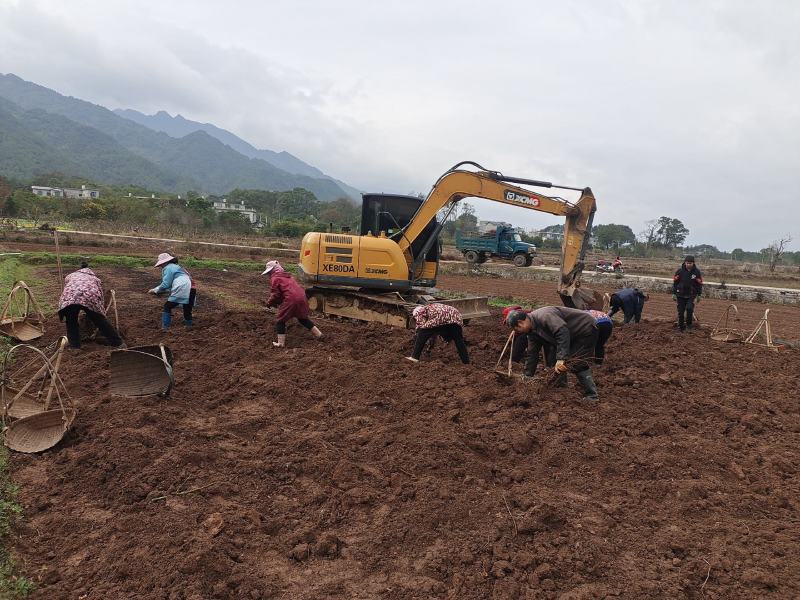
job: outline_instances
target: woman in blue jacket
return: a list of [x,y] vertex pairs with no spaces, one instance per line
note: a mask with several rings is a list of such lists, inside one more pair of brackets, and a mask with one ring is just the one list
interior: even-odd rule
[[180,305],[183,309],[184,323],[187,327],[193,326],[192,313],[192,308],[195,302],[196,292],[194,283],[187,271],[177,263],[177,259],[168,253],[160,253],[155,266],[162,268],[162,282],[157,286],[149,290],[150,294],[159,295],[169,290],[170,294],[163,307],[162,318],[162,330],[167,331],[171,324],[172,317],[171,313],[172,309]]

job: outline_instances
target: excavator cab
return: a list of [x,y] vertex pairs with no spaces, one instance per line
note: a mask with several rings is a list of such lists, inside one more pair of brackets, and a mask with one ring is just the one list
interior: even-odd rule
[[[403,235],[403,228],[407,227],[421,207],[425,199],[414,196],[387,194],[362,194],[362,214],[360,235],[380,235],[384,231],[386,236],[394,241],[399,242]],[[412,256],[416,258],[425,250],[425,245],[429,246],[424,260],[425,266],[422,276],[416,279],[415,284],[425,287],[435,287],[441,246],[439,239],[432,243],[428,243],[431,237],[438,236],[437,232],[438,220],[434,217],[425,228],[420,236],[413,240],[410,247]]]

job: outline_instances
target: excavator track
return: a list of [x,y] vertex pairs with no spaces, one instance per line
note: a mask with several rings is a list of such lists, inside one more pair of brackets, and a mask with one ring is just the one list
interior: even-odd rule
[[368,293],[346,288],[331,288],[314,286],[307,289],[306,294],[309,300],[309,307],[324,314],[363,321],[381,323],[396,327],[405,328],[413,327],[412,310],[421,303],[436,302],[453,306],[459,309],[465,321],[476,318],[490,316],[487,297],[450,298],[437,298],[429,294],[412,292],[405,294],[395,292],[382,294]]

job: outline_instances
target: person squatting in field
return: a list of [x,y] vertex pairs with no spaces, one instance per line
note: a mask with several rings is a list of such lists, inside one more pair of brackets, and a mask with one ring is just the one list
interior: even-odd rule
[[693,255],[687,255],[682,264],[673,277],[672,298],[677,303],[678,323],[680,331],[691,330],[693,326],[694,310],[694,305],[700,302],[703,283],[702,275],[695,263]]
[[279,307],[275,323],[275,329],[277,336],[277,341],[273,342],[273,346],[279,348],[285,347],[286,340],[287,322],[295,317],[301,325],[312,333],[315,338],[319,340],[324,336],[309,318],[310,309],[304,288],[298,283],[293,278],[280,264],[277,260],[268,261],[262,274],[270,278],[270,295],[267,301],[267,307]]
[[60,297],[58,314],[61,321],[65,320],[69,347],[77,349],[81,347],[81,337],[78,318],[80,311],[84,312],[89,321],[93,323],[113,347],[124,347],[124,343],[119,334],[105,316],[104,295],[102,284],[99,278],[88,266],[87,262],[82,262],[80,269],[66,276],[64,280],[64,288]]
[[170,295],[163,306],[161,325],[164,332],[168,331],[172,321],[172,309],[178,306],[182,306],[185,326],[190,329],[193,325],[192,310],[196,300],[196,289],[195,284],[187,271],[179,265],[176,258],[168,253],[160,253],[154,266],[162,268],[162,280],[159,285],[147,291],[157,296],[169,290]]
[[469,364],[468,352],[463,335],[463,319],[461,313],[454,307],[438,303],[429,304],[415,307],[412,313],[416,326],[415,340],[412,355],[405,358],[413,362],[418,362],[426,342],[438,335],[446,342],[453,341],[462,363]]
[[[564,307],[548,306],[527,313],[515,310],[508,315],[507,324],[514,329],[515,333],[527,336],[529,345],[524,372],[524,377],[532,377],[538,363],[540,351],[548,345],[555,347],[555,360],[554,369],[556,373],[564,374],[570,371],[575,375],[584,391],[584,400],[598,401],[597,389],[590,368],[598,338],[598,327],[594,317],[586,311]],[[566,360],[571,361],[568,367]]]

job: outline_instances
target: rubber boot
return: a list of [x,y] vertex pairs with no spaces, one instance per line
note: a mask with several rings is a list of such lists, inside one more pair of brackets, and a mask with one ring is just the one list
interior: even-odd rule
[[286,335],[287,334],[277,334],[277,341],[272,343],[274,348],[275,347],[277,348],[281,348],[285,347]]
[[163,331],[167,331],[171,325],[172,317],[171,313],[166,312],[162,312],[162,329]]
[[322,332],[315,326],[311,328],[311,332],[313,335],[317,340],[322,340],[323,336]]
[[591,373],[590,369],[586,369],[575,374],[584,391],[584,400],[593,402],[597,402],[599,399],[596,386]]
[[184,320],[184,324],[187,329],[191,329],[193,326],[193,321],[191,320]]

